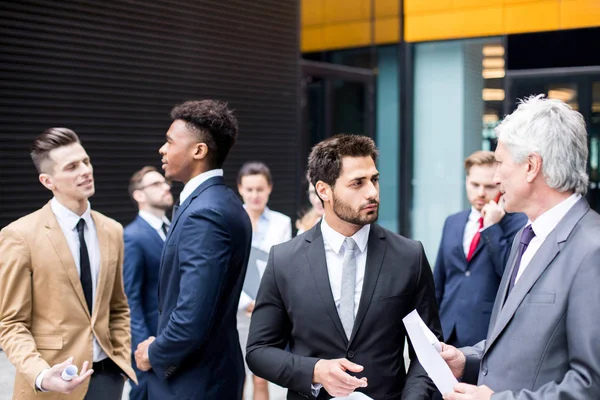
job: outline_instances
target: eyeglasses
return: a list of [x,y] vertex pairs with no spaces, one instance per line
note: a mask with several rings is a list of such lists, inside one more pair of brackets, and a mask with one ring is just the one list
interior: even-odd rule
[[170,181],[158,181],[138,188],[135,190],[142,190],[151,187],[157,188],[161,188],[164,185],[170,187],[172,186]]

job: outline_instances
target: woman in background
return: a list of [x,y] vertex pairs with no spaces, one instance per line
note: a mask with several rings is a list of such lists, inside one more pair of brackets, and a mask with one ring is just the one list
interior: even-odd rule
[[312,228],[321,218],[324,213],[323,205],[321,201],[317,195],[314,186],[310,182],[308,178],[308,194],[309,200],[311,204],[311,208],[300,218],[296,222],[296,227],[298,230],[298,235]]
[[[290,240],[292,231],[291,219],[283,214],[269,209],[267,205],[273,186],[272,177],[269,169],[263,162],[247,162],[239,171],[237,181],[239,193],[243,199],[244,205],[252,223],[253,234],[252,239],[252,251],[256,253],[268,254],[272,246]],[[242,349],[245,354],[250,321],[250,316],[254,308],[255,300],[251,294],[242,291],[238,311],[238,328]],[[269,400],[268,381],[253,375],[254,400]],[[261,278],[266,266],[266,261],[258,261],[256,267]],[[249,268],[254,267],[249,264]]]

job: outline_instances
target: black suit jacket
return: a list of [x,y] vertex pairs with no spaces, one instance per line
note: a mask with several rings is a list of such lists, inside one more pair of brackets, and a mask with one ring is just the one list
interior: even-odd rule
[[[246,358],[250,368],[256,375],[288,388],[288,399],[314,398],[310,392],[314,366],[319,359],[346,358],[365,367],[358,377],[368,377],[369,387],[359,390],[378,400],[428,399],[435,389],[410,347],[411,364],[408,373],[405,372],[403,353],[406,332],[401,319],[415,308],[433,332],[441,338],[441,329],[435,297],[432,273],[421,244],[393,233],[375,224],[371,224],[363,289],[351,339],[347,339],[337,312],[329,282],[321,224],[317,224],[312,229],[288,242],[273,247],[261,284],[251,322]],[[322,388],[317,399],[328,399],[332,397]],[[289,342],[290,352],[284,349]]]

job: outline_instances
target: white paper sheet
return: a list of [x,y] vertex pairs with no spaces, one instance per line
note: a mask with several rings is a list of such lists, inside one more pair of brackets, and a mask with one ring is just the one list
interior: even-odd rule
[[344,397],[338,397],[331,399],[334,400],[373,400],[372,398],[360,392],[354,392],[349,395],[350,396]]
[[421,364],[438,389],[442,394],[450,392],[453,392],[453,388],[458,382],[454,376],[446,363],[439,354],[441,350],[441,344],[433,333],[425,324],[415,309],[402,320],[405,326],[418,359]]

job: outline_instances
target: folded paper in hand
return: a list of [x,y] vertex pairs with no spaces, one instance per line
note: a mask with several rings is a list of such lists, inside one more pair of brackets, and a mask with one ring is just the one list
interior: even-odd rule
[[405,326],[411,342],[420,363],[428,374],[438,389],[442,394],[455,391],[453,389],[458,382],[454,376],[446,363],[439,354],[441,350],[441,344],[433,333],[425,324],[415,309],[402,320]]
[[349,395],[350,396],[344,397],[338,397],[331,399],[334,400],[373,400],[373,399],[360,392],[354,392]]

